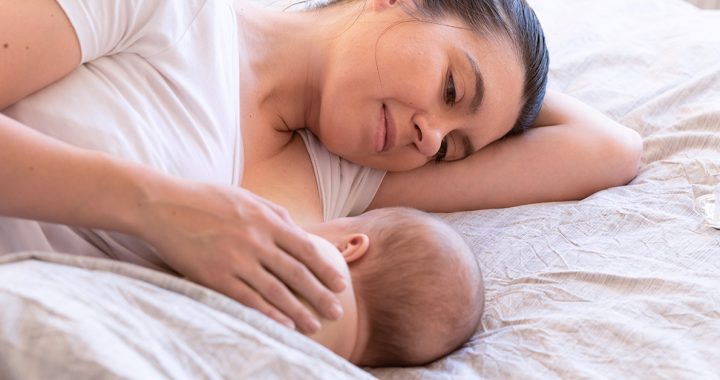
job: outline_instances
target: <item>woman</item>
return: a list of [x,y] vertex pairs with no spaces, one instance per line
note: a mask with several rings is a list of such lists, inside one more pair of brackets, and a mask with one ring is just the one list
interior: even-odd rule
[[[368,207],[411,206],[430,211],[458,211],[582,197],[603,188],[627,183],[636,173],[641,148],[640,137],[576,101],[544,89],[548,58],[539,24],[524,1],[451,1],[373,0],[339,1],[327,7],[300,13],[279,13],[256,8],[241,1],[231,6],[220,0],[173,2],[154,0],[110,1],[32,0],[2,3],[0,55],[0,141],[0,216],[1,252],[37,248],[32,229],[55,251],[100,251],[151,265],[167,264],[173,270],[305,332],[317,331],[319,323],[290,290],[305,298],[326,317],[333,319],[343,313],[332,292],[345,288],[338,273],[314,251],[306,235],[292,219],[315,218],[322,208],[306,162],[296,161],[286,154],[301,145],[293,131],[307,127],[331,153],[385,174]],[[17,217],[53,223],[30,224]],[[270,198],[283,206],[267,201],[248,189]]]

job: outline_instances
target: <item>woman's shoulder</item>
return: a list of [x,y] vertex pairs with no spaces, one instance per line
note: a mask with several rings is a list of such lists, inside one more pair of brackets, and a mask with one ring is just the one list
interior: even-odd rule
[[[180,2],[156,0],[122,0],[106,1],[84,0],[57,0],[75,29],[82,51],[82,62],[88,62],[101,57],[124,52],[130,52],[142,55],[151,55],[165,49],[179,41],[196,21],[202,12],[220,2],[219,0],[185,0]],[[232,9],[226,5],[226,9]]]
[[[172,175],[212,182],[234,183],[238,180],[242,148],[239,135],[239,66],[232,8],[223,0],[160,1],[156,0],[60,0],[75,20],[76,29],[103,29],[95,36],[80,37],[85,63],[61,80],[27,97],[5,111],[9,115],[35,129],[65,142],[145,164]],[[95,19],[89,26],[81,20],[89,17]],[[106,39],[102,44],[93,38]],[[138,9],[131,9],[132,4],[139,5]],[[111,25],[102,25],[104,18]]]

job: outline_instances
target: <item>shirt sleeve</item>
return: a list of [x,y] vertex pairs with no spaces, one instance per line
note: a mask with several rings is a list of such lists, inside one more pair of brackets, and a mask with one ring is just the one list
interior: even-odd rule
[[207,0],[198,0],[165,1],[160,0],[57,0],[74,27],[80,45],[83,64],[102,57],[123,52],[137,54],[145,57],[159,53],[168,48],[178,41],[188,29]]

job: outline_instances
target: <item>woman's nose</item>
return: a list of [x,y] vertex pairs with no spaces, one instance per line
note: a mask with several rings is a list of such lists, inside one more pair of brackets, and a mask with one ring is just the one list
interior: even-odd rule
[[414,142],[418,150],[425,156],[430,157],[436,155],[440,148],[443,137],[443,131],[439,128],[434,128],[425,123],[426,124],[419,123],[421,124],[415,123],[415,131]]

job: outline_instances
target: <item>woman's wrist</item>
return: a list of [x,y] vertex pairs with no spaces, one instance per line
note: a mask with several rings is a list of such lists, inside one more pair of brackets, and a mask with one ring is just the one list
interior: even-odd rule
[[186,180],[170,176],[148,167],[139,164],[118,160],[111,157],[106,157],[106,164],[111,177],[108,187],[109,192],[100,195],[97,203],[103,207],[103,213],[110,224],[104,228],[121,232],[136,236],[148,241],[152,241],[152,232],[156,230],[153,220],[153,205],[159,201],[177,199],[190,182]]
[[112,230],[136,234],[142,231],[142,205],[148,194],[171,188],[172,178],[146,167],[98,152],[76,147],[39,133],[17,121],[0,114],[0,184],[0,215],[82,227]]

